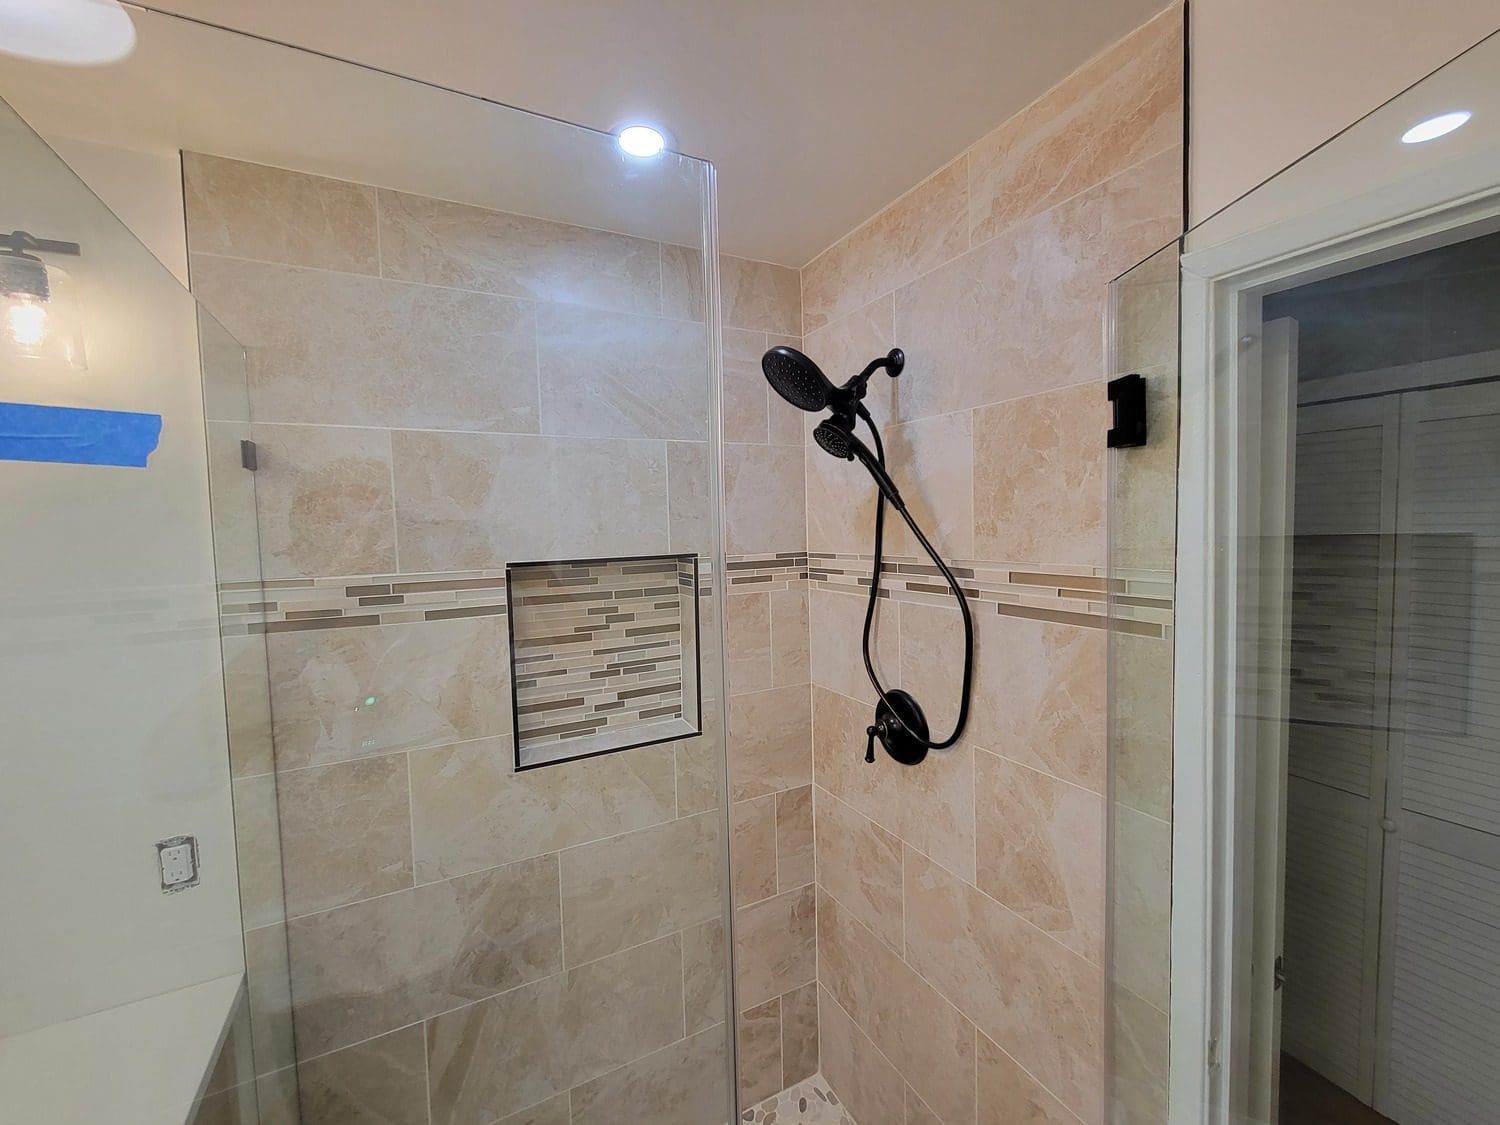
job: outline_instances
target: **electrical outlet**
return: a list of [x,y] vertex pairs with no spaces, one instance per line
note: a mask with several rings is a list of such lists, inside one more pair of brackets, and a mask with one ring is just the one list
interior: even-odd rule
[[176,836],[156,844],[163,893],[175,893],[199,885],[199,863],[197,839],[193,836]]

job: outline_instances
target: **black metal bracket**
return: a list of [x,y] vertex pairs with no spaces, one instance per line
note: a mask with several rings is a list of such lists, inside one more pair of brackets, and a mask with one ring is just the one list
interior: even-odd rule
[[1107,383],[1108,398],[1113,407],[1113,424],[1107,435],[1107,447],[1112,448],[1126,448],[1146,446],[1148,435],[1146,397],[1146,384],[1143,376],[1134,373],[1117,377]]
[[16,255],[25,255],[27,251],[33,251],[76,256],[81,255],[81,246],[77,243],[57,240],[36,238],[26,231],[16,230],[8,234],[0,233],[0,252]]

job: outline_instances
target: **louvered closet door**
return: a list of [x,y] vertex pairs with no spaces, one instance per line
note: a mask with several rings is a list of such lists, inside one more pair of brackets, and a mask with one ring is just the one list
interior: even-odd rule
[[1382,953],[1382,1009],[1375,1107],[1405,1125],[1493,1122],[1500,1119],[1500,692],[1500,387],[1495,384],[1408,393],[1402,403],[1392,701],[1391,788],[1388,814],[1395,822],[1385,861],[1386,914]]
[[1291,618],[1287,820],[1283,950],[1286,984],[1283,1002],[1282,1047],[1288,1053],[1368,1103],[1373,1095],[1382,835],[1379,824],[1385,783],[1391,596],[1399,408],[1395,398],[1301,407],[1298,412]]

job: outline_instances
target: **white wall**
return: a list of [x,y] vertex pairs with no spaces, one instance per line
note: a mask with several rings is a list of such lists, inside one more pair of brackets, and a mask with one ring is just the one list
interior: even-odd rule
[[1193,0],[1189,7],[1191,57],[1189,181],[1190,221],[1198,223],[1500,27],[1500,0]]

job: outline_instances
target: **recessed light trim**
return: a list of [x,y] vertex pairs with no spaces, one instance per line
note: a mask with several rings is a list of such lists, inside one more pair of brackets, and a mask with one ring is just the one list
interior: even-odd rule
[[663,133],[655,127],[643,124],[632,124],[617,130],[617,144],[622,151],[633,157],[644,159],[654,158],[662,153],[666,147],[666,139]]
[[136,42],[135,29],[129,13],[117,0],[0,0],[0,53],[43,62],[79,66],[109,64],[120,60],[131,54]]
[[1465,109],[1443,113],[1424,119],[1411,127],[1400,137],[1403,144],[1419,144],[1442,137],[1458,129],[1468,122],[1473,114]]

